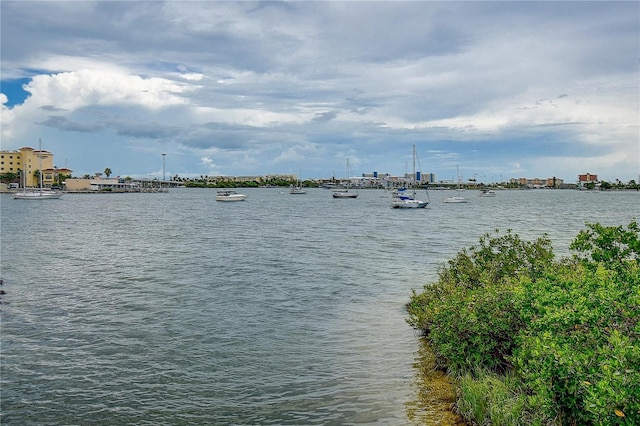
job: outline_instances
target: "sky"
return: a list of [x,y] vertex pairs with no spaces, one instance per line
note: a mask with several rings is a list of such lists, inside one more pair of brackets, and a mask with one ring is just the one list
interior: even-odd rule
[[114,176],[149,177],[153,178],[295,174],[305,178],[345,177],[347,158],[352,176],[375,172],[399,176],[412,170],[412,146],[417,147],[418,169],[441,180],[468,179],[489,183],[522,177],[558,177],[572,184],[579,174],[590,173],[609,181],[640,181],[640,2],[410,1],[297,1],[287,2],[165,1],[0,1],[1,46],[1,149],[41,146],[54,154],[55,166],[71,168],[75,177],[111,169]]

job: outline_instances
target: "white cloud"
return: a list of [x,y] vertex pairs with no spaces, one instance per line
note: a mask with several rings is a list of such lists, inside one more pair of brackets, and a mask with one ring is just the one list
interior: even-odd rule
[[178,85],[171,81],[158,77],[144,78],[139,76],[114,73],[94,70],[83,69],[77,71],[67,72],[51,75],[36,75],[24,89],[31,93],[31,97],[25,102],[38,107],[48,105],[67,110],[73,110],[90,105],[133,105],[154,109],[185,103],[185,100],[177,95],[185,91],[185,87]]
[[182,73],[184,74],[179,74],[178,77],[190,81],[199,81],[203,79],[204,75],[200,73]]
[[[187,101],[182,95],[192,90],[189,86],[181,85],[167,79],[155,77],[148,78],[117,72],[115,68],[105,70],[85,69],[48,75],[44,74],[34,76],[24,88],[30,95],[23,103],[3,112],[2,125],[3,123],[2,136],[11,138],[15,133],[20,134],[34,122],[43,121],[53,110],[57,115],[70,116],[75,112],[87,107],[118,108],[138,107],[148,111],[154,111],[173,106],[186,105]],[[115,109],[111,114],[119,114]]]
[[215,166],[212,159],[208,157],[203,157],[200,159],[202,163],[203,164],[209,168]]

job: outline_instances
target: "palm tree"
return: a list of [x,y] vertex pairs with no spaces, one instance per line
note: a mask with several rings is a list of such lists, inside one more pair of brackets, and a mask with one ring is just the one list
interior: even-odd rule
[[108,179],[111,174],[112,174],[112,170],[109,167],[105,168],[104,173]]

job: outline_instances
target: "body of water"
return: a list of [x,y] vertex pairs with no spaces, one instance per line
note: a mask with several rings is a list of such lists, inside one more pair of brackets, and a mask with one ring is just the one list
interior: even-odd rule
[[640,213],[639,192],[590,193],[573,191],[499,191],[495,198],[478,197],[476,191],[467,191],[468,204],[442,204],[451,191],[431,191],[432,206],[425,210],[394,210],[382,191],[361,191],[357,199],[332,199],[330,191],[315,189],[304,195],[292,195],[281,189],[242,189],[249,197],[246,202],[216,203],[214,189],[175,189],[165,194],[66,194],[61,200],[25,201],[1,196],[1,274],[3,279],[0,380],[2,424],[376,424],[403,425],[430,419],[409,419],[408,412],[416,413],[415,364],[418,334],[407,325],[404,306],[413,290],[435,280],[438,266],[472,244],[485,232],[510,229],[529,240],[548,233],[558,254],[565,254],[569,243],[586,222],[625,226]]

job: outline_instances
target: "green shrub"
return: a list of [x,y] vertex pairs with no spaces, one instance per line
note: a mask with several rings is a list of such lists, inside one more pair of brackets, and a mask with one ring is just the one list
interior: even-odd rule
[[510,367],[510,358],[514,345],[514,339],[523,324],[513,302],[514,298],[512,281],[520,276],[538,276],[552,263],[553,255],[549,240],[545,237],[532,242],[525,242],[509,231],[500,237],[497,230],[495,238],[486,233],[480,240],[480,245],[462,251],[439,271],[439,282],[425,286],[421,294],[414,292],[408,305],[409,323],[422,330],[434,348],[437,364],[457,373],[476,370],[505,371]]
[[428,337],[432,344],[436,349],[436,357],[439,365],[446,365],[453,371],[457,373],[479,369],[502,372],[510,368],[509,360],[514,346],[514,338],[522,324],[512,302],[513,298],[509,286],[490,286],[481,291],[455,291],[437,307],[433,307],[433,320]]
[[479,246],[462,251],[442,268],[437,283],[425,286],[421,293],[414,292],[407,306],[409,314],[408,322],[421,330],[432,346],[440,366],[462,376],[458,408],[468,419],[478,424],[591,425],[640,424],[640,228],[634,220],[626,227],[605,227],[598,224],[587,224],[588,229],[579,233],[570,247],[579,254],[554,262],[549,240],[545,237],[528,244],[509,232],[502,236],[482,236]]
[[464,249],[439,272],[439,281],[468,289],[500,284],[513,280],[514,277],[523,276],[535,277],[542,273],[554,258],[551,242],[546,235],[533,242],[527,242],[520,239],[518,235],[513,234],[509,229],[505,235],[500,236],[497,229],[495,235],[485,234],[479,240],[480,245]]
[[587,267],[595,267],[599,264],[606,263],[607,267],[618,271],[624,270],[635,264],[637,266],[640,262],[640,227],[636,221],[633,221],[625,228],[621,226],[615,227],[605,227],[599,224],[586,224],[588,229],[580,232],[571,244],[570,248],[584,254],[579,257]]
[[622,275],[600,266],[594,270],[581,264],[573,264],[573,269],[565,265],[539,281],[524,281],[518,304],[524,320],[530,325],[520,333],[513,358],[515,369],[522,378],[526,389],[531,395],[530,406],[563,423],[576,422],[580,424],[616,424],[629,419],[640,421],[640,359],[639,327],[640,313],[640,268],[634,267]]

